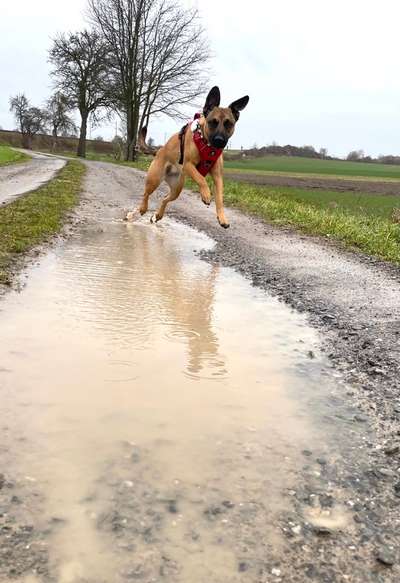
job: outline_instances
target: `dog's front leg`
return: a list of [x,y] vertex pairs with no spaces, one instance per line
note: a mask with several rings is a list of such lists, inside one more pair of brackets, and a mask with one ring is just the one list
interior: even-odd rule
[[186,162],[184,165],[184,173],[188,176],[194,180],[199,187],[201,196],[203,203],[209,206],[211,201],[211,193],[207,182],[204,176],[202,176],[192,162]]
[[229,228],[229,223],[226,218],[225,215],[223,197],[224,186],[223,183],[223,175],[222,156],[214,166],[211,171],[211,175],[215,186],[215,200],[218,223],[224,228]]

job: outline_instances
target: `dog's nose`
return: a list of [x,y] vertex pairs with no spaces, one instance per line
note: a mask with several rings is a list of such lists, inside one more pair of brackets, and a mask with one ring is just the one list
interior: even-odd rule
[[224,148],[226,144],[226,140],[223,136],[219,135],[217,135],[212,138],[212,145],[217,148]]

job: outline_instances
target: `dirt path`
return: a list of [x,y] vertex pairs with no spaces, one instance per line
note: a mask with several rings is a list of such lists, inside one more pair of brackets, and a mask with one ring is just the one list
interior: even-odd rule
[[398,271],[295,233],[282,231],[228,209],[232,229],[225,231],[217,225],[213,210],[204,206],[196,195],[184,194],[159,226],[150,225],[147,217],[129,225],[120,221],[124,210],[138,203],[144,176],[133,169],[89,162],[85,191],[70,240],[55,249],[30,270],[27,288],[5,296],[1,306],[0,390],[2,401],[2,472],[6,474],[0,481],[0,581],[119,583],[126,580],[229,583],[316,582],[385,583],[399,580],[399,451],[398,423],[400,415],[398,334],[400,288]]
[[367,179],[355,180],[341,178],[337,179],[328,176],[324,177],[316,177],[286,176],[239,172],[228,170],[225,173],[227,178],[237,181],[263,186],[277,186],[292,187],[310,190],[314,189],[321,190],[327,190],[341,192],[354,192],[364,194],[391,195],[396,196],[400,196],[400,181],[387,181],[383,180],[369,181]]
[[14,200],[19,196],[36,189],[53,178],[56,172],[64,166],[66,162],[57,158],[51,157],[41,154],[29,152],[25,152],[31,156],[33,160],[23,163],[0,167],[0,205],[9,203]]

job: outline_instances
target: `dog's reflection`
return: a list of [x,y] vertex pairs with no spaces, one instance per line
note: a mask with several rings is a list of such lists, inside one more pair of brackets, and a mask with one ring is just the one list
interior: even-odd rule
[[215,300],[215,289],[219,268],[200,261],[194,257],[193,250],[187,248],[184,238],[176,238],[171,228],[161,230],[151,225],[129,224],[124,231],[116,233],[119,226],[115,225],[112,234],[100,234],[84,245],[85,254],[89,254],[88,261],[97,263],[97,273],[105,273],[92,286],[93,301],[98,305],[100,312],[98,325],[109,327],[118,342],[128,343],[132,342],[145,344],[150,341],[160,323],[164,326],[166,335],[173,341],[186,342],[188,349],[188,357],[185,366],[185,374],[199,379],[202,375],[213,378],[222,378],[226,373],[224,360],[219,354],[219,341],[213,322],[213,308]]

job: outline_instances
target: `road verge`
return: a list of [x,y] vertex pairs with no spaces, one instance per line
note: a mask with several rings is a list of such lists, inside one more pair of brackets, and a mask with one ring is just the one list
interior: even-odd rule
[[71,161],[61,170],[57,176],[46,185],[6,206],[0,208],[0,284],[10,285],[12,281],[12,276],[17,258],[39,244],[44,243],[60,231],[68,212],[77,204],[85,168],[80,162]]

